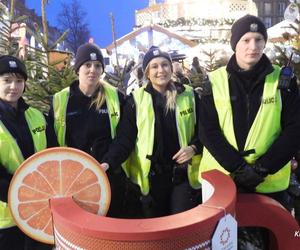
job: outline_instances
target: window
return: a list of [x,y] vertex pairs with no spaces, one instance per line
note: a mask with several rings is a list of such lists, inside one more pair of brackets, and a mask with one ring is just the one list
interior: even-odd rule
[[286,8],[286,4],[283,2],[278,2],[278,14],[279,16],[283,16],[284,14],[284,12]]
[[270,3],[264,3],[264,15],[271,15],[272,13],[272,4]]
[[265,17],[263,20],[266,27],[267,28],[271,27],[272,25],[272,21],[271,17]]

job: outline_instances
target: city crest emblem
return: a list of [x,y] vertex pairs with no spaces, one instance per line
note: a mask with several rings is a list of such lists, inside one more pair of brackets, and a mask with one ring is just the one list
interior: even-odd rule
[[257,32],[258,30],[258,25],[256,23],[252,23],[251,25],[250,23],[250,31],[253,32]]

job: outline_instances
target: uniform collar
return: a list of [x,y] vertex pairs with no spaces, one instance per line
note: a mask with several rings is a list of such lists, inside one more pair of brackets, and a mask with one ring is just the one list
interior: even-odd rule
[[24,113],[29,107],[29,105],[25,103],[24,99],[21,97],[18,101],[18,108],[16,109],[6,102],[0,99],[0,112],[5,115],[9,116],[13,116],[14,117],[19,113]]
[[[270,61],[266,55],[264,53],[258,63],[251,69],[246,71],[241,70],[237,63],[235,54],[233,54],[228,63],[226,67],[226,70],[230,73],[234,73],[241,74],[239,73],[245,74],[250,76],[254,76],[259,74],[262,73],[268,74],[272,72],[274,70]],[[252,73],[255,72],[255,74]]]
[[72,96],[76,96],[80,98],[87,99],[85,100],[89,100],[92,98],[90,97],[89,97],[83,94],[81,90],[79,88],[79,80],[74,80],[70,86],[70,97]]

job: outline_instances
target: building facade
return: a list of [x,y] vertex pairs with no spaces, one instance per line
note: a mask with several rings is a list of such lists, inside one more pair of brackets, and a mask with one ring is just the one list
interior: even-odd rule
[[290,0],[252,0],[256,3],[258,11],[258,16],[262,19],[266,26],[268,28],[280,22],[284,19],[284,13],[287,7],[290,3]]
[[152,24],[163,23],[170,20],[176,20],[182,18],[188,19],[197,18],[213,20],[216,19],[236,19],[240,17],[246,13],[257,14],[256,6],[254,2],[250,0],[210,0],[208,5],[207,0],[166,0],[162,3],[158,3],[150,0],[149,3],[149,7],[136,11],[136,26],[140,26]]
[[[25,0],[17,0],[19,1],[15,1],[15,16],[20,16],[24,15],[28,17],[26,21],[26,26],[28,26],[31,30],[35,30],[35,24],[38,24],[41,29],[42,27],[42,20],[41,16],[38,16],[34,10],[26,7]],[[58,30],[59,29],[48,24],[48,29],[49,37],[50,41],[54,41],[60,37],[62,33]],[[1,0],[1,1],[6,7],[10,8],[10,0]],[[31,36],[27,32],[26,36],[29,41],[31,40]]]
[[149,1],[149,7],[136,11],[136,26],[140,27],[153,24],[158,24],[190,40],[197,42],[206,42],[207,38],[211,40],[228,40],[229,33],[232,23],[238,18],[248,13],[255,15],[257,15],[257,9],[255,3],[250,0],[210,0],[208,5],[207,0],[166,0],[161,3],[157,3],[154,1]]

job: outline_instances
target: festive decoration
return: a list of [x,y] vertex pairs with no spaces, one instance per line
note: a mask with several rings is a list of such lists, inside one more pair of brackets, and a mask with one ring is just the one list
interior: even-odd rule
[[299,27],[300,21],[300,3],[291,3],[287,8],[284,15],[285,19],[290,22],[289,26],[283,28],[288,31],[284,32],[279,42],[275,42],[272,47],[269,47],[266,51],[273,63],[277,64],[282,66],[287,64],[291,58],[291,64],[294,69],[294,72],[299,82],[300,76],[300,25]]

